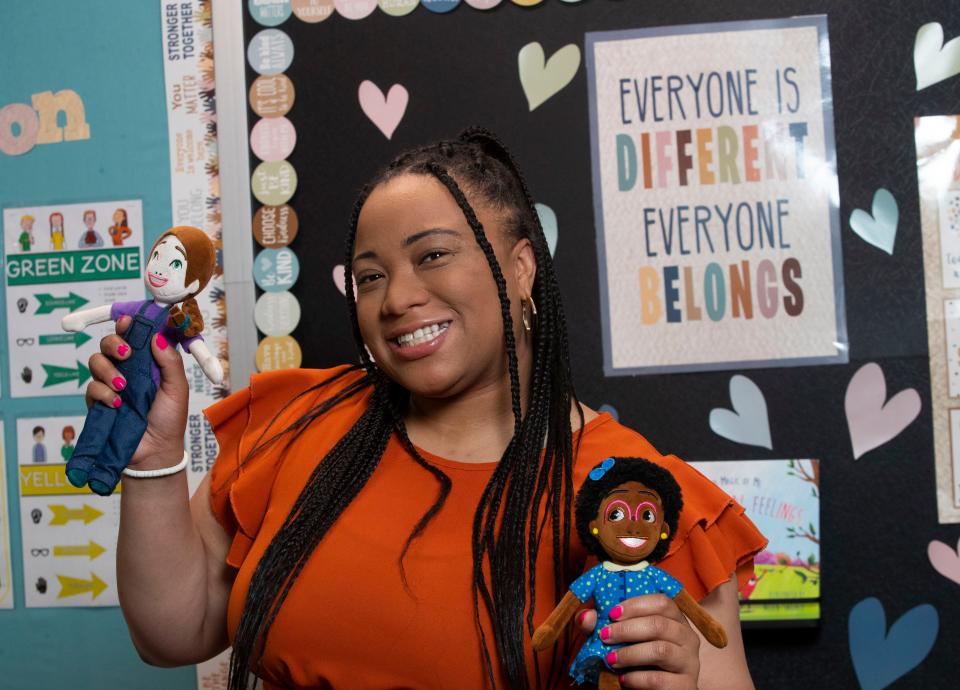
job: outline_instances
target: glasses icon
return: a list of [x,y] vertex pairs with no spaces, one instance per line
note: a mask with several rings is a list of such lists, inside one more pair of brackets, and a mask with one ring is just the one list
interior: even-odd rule
[[35,337],[30,337],[28,338],[17,338],[16,341],[17,346],[33,346],[35,342]]
[[49,548],[32,548],[30,551],[32,557],[45,557],[49,556]]

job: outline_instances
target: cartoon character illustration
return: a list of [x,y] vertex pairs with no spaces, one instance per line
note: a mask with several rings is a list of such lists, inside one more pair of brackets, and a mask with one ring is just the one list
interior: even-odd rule
[[726,647],[727,639],[723,627],[702,608],[674,577],[653,565],[666,555],[672,536],[676,530],[682,505],[681,489],[670,472],[643,458],[608,458],[590,472],[576,498],[575,521],[578,534],[587,550],[604,560],[574,581],[563,599],[533,635],[533,646],[538,652],[554,644],[581,604],[593,599],[597,610],[597,625],[592,635],[583,645],[571,666],[570,674],[578,683],[589,682],[598,683],[598,690],[613,690],[620,687],[617,674],[608,663],[611,654],[624,645],[604,643],[601,633],[614,619],[610,614],[623,600],[646,594],[663,593],[669,597],[714,647]]
[[50,243],[53,250],[62,250],[65,242],[64,219],[62,213],[54,212],[49,215],[50,237]]
[[94,210],[85,210],[83,216],[83,221],[86,228],[81,235],[78,245],[80,249],[102,247],[104,243],[103,239],[94,227],[96,222],[96,214]]
[[114,247],[118,247],[123,245],[123,241],[132,235],[132,231],[129,227],[126,209],[121,208],[117,208],[112,217],[113,224],[109,227],[108,232]]
[[76,436],[75,428],[71,425],[65,425],[62,430],[62,435],[63,445],[61,449],[61,455],[64,461],[69,461],[73,453],[74,449],[73,441]]
[[223,368],[218,358],[210,352],[201,335],[203,319],[194,297],[204,288],[213,273],[215,256],[212,242],[202,230],[188,226],[179,226],[164,232],[150,250],[145,281],[153,300],[117,303],[74,312],[62,318],[62,327],[68,331],[80,331],[92,324],[132,315],[133,321],[122,337],[132,350],[130,355],[116,364],[124,379],[118,385],[120,393],[113,408],[101,403],[92,405],[65,472],[73,486],[88,486],[96,493],[103,495],[111,494],[135,451],[146,428],[146,418],[160,383],[160,372],[150,352],[154,334],[175,346],[179,344],[195,358],[207,378],[217,385],[223,381]]
[[21,232],[18,238],[18,243],[20,244],[22,251],[26,252],[30,251],[35,241],[33,234],[33,227],[36,219],[31,215],[28,214],[21,217],[20,222]]
[[35,426],[32,431],[34,443],[32,450],[32,461],[35,463],[45,463],[47,460],[47,453],[45,445],[43,443],[45,436],[45,430],[43,426]]

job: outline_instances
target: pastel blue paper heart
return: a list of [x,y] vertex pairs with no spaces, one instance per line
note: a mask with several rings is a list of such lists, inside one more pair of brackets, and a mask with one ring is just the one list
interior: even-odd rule
[[717,434],[735,442],[772,449],[772,443],[766,403],[763,394],[753,381],[741,375],[731,377],[729,391],[733,410],[718,408],[711,410],[709,418],[710,428]]
[[604,404],[599,407],[599,412],[607,412],[617,421],[619,421],[619,415],[617,409],[611,405],[607,404]]
[[897,229],[899,213],[897,202],[891,193],[883,188],[879,188],[875,193],[872,206],[872,215],[860,209],[855,209],[851,214],[849,223],[852,230],[867,242],[892,255]]
[[849,645],[853,666],[862,690],[881,690],[920,664],[930,652],[939,633],[939,619],[937,611],[931,604],[921,604],[906,612],[887,630],[883,604],[876,598],[871,597],[858,602],[851,610],[848,623]]
[[540,220],[541,225],[546,239],[551,257],[553,257],[556,249],[558,238],[558,226],[556,214],[549,206],[540,203],[536,203],[535,208]]

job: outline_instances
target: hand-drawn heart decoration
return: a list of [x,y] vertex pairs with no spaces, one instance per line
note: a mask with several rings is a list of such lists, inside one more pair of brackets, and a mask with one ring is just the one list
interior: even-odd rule
[[518,56],[518,62],[520,82],[527,99],[530,111],[532,111],[566,86],[575,77],[580,65],[581,55],[579,47],[575,44],[565,45],[546,60],[543,48],[539,42],[531,42],[520,49]]
[[849,648],[854,668],[862,690],[881,690],[920,664],[930,652],[939,632],[939,617],[936,609],[927,603],[919,605],[902,615],[887,631],[884,607],[878,599],[871,597],[858,602],[851,610],[848,622]]
[[958,584],[960,584],[960,540],[956,551],[945,543],[933,539],[928,546],[928,557],[935,570],[940,574]]
[[960,73],[960,37],[954,38],[944,45],[943,27],[938,23],[934,22],[921,26],[916,35],[914,50],[914,63],[917,82],[917,91],[956,75]]
[[540,203],[536,203],[535,208],[542,227],[551,257],[555,255],[558,238],[558,226],[556,214],[549,206]]
[[762,392],[753,381],[741,374],[731,377],[729,388],[733,410],[718,408],[711,410],[709,417],[710,428],[718,435],[739,443],[773,449],[766,402]]
[[886,397],[886,381],[881,367],[875,363],[867,363],[854,374],[848,386],[845,397],[845,409],[854,457],[858,459],[867,452],[884,444],[896,437],[918,416],[921,410],[921,401],[918,392],[911,388],[900,391],[887,402]]
[[385,97],[380,89],[372,81],[366,80],[359,85],[358,95],[360,106],[364,113],[371,121],[389,140],[403,117],[409,101],[409,94],[405,87],[399,84],[393,84]]
[[872,215],[861,209],[855,209],[851,214],[849,222],[851,229],[865,241],[892,255],[897,231],[899,211],[896,200],[888,190],[881,188],[874,193],[872,205]]

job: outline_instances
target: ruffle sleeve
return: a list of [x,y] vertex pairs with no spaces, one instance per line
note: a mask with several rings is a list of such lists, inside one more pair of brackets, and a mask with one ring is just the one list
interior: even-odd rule
[[661,465],[670,471],[681,486],[684,503],[677,530],[666,557],[657,565],[679,579],[690,594],[699,601],[729,579],[731,573],[736,573],[739,590],[753,574],[753,557],[767,545],[767,540],[748,517],[740,504],[693,467],[673,455],[661,457]]
[[362,376],[362,371],[348,373],[327,386],[323,386],[303,396],[297,395],[337,374],[340,368],[321,370],[293,369],[252,375],[250,386],[203,410],[219,443],[219,453],[211,471],[210,497],[213,514],[233,539],[226,561],[231,567],[239,568],[250,549],[263,521],[283,456],[277,447],[247,458],[258,442],[285,428],[313,405],[335,393]]

